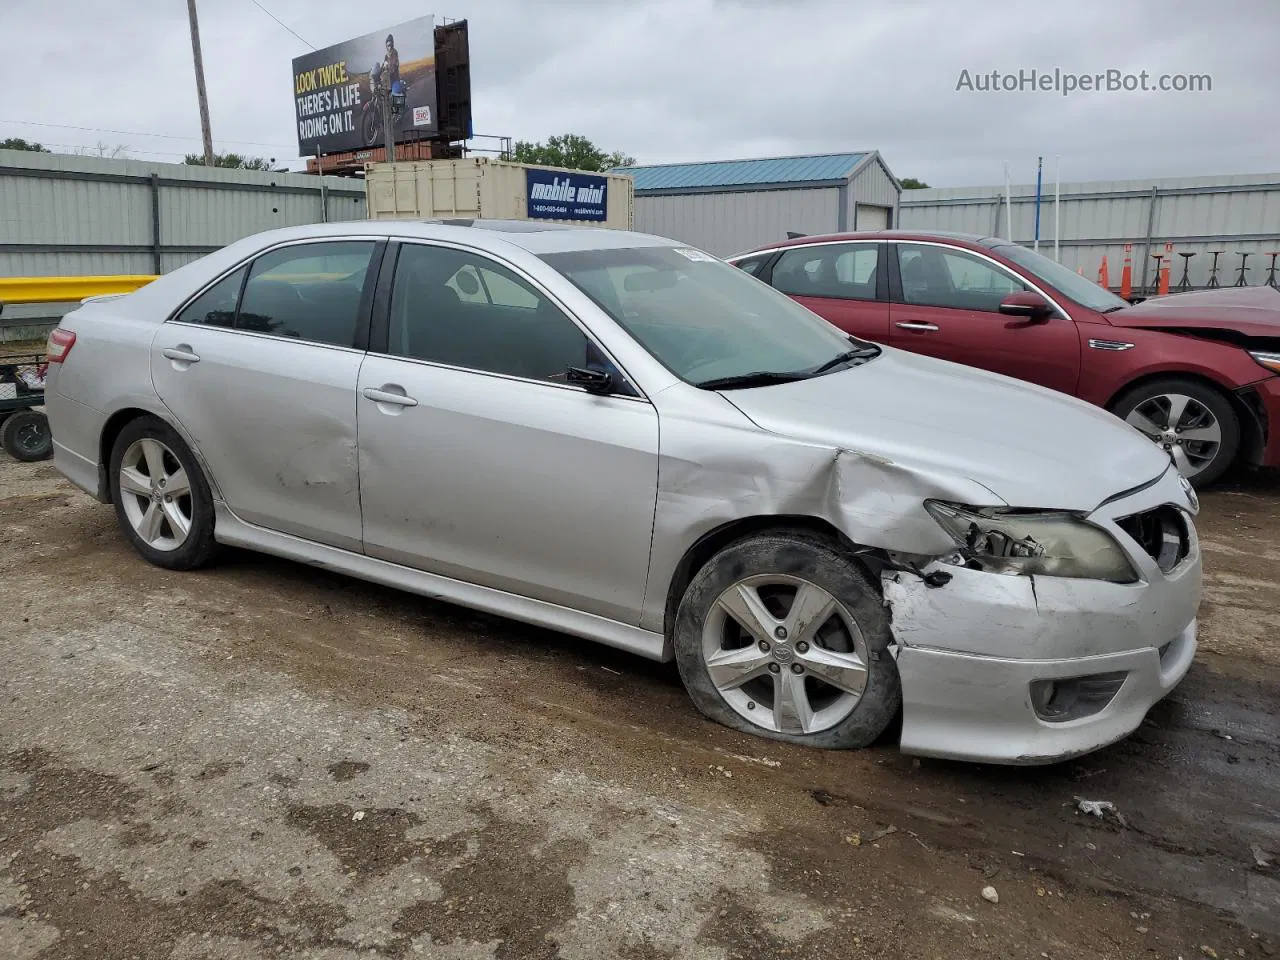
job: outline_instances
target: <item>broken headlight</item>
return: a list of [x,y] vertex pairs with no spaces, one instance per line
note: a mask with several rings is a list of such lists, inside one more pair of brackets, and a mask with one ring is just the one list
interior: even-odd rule
[[1138,579],[1133,568],[1120,546],[1108,533],[1070,513],[1062,512],[1024,512],[990,508],[978,510],[938,501],[925,501],[925,508],[957,543],[961,561],[987,572],[1014,575],[1038,575],[1128,583]]

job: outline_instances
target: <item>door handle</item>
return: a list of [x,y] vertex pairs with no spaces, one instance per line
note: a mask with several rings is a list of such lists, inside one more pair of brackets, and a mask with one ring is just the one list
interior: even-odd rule
[[383,388],[365,388],[362,392],[364,397],[374,402],[405,407],[412,407],[417,405],[417,401],[402,392],[395,392],[388,388],[393,385],[387,385]]
[[922,332],[937,332],[939,327],[931,323],[919,321],[906,321],[896,323],[896,326],[901,329]]
[[189,364],[199,362],[200,357],[192,351],[189,345],[182,344],[177,347],[162,349],[162,355],[166,358],[178,362]]

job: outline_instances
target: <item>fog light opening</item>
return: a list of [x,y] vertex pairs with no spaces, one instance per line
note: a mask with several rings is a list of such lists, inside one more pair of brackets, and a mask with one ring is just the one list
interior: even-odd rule
[[1099,713],[1113,700],[1122,687],[1128,672],[1113,672],[1069,678],[1033,681],[1030,686],[1030,696],[1033,709],[1039,719],[1048,722],[1064,722],[1081,719]]

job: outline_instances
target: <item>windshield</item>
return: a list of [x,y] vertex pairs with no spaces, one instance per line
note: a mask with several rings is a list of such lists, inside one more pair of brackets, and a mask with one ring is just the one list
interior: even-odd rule
[[1128,306],[1127,302],[1104,288],[1055,261],[1026,247],[1009,243],[991,244],[992,249],[1023,267],[1034,276],[1083,306],[1099,312],[1104,312]]
[[876,346],[851,338],[798,304],[740,270],[703,252],[686,248],[646,247],[581,251],[546,255],[541,258],[588,295],[657,359],[684,381],[706,388],[758,385],[818,375],[878,354]]

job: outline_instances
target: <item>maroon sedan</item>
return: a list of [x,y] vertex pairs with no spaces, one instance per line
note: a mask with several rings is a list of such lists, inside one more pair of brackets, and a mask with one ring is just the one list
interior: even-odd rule
[[730,258],[731,262],[791,296],[848,333],[864,339],[984,369],[1068,393],[1112,411],[1169,451],[1183,475],[1199,487],[1215,481],[1236,461],[1280,467],[1280,291],[1269,287],[1227,288],[1180,294],[1132,305],[1046,256],[1002,239],[936,232],[884,231],[798,238]]

